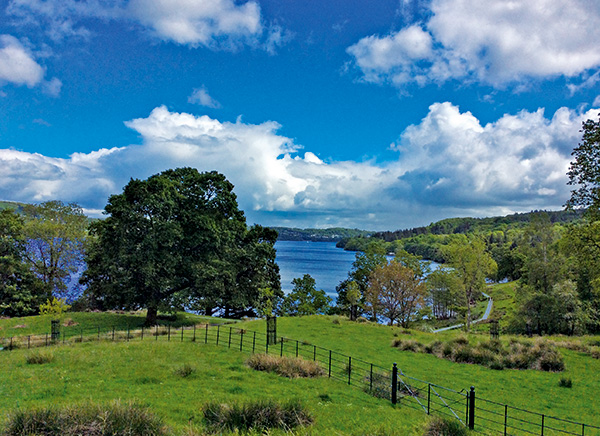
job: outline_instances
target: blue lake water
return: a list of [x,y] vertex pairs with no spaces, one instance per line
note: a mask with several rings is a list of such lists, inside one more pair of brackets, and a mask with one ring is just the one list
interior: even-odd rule
[[276,260],[280,270],[282,290],[287,293],[292,290],[293,286],[290,282],[295,278],[301,277],[305,274],[309,274],[315,279],[317,289],[322,289],[335,300],[337,296],[336,287],[342,280],[346,279],[355,259],[355,253],[338,248],[334,242],[286,241],[277,241],[275,245],[277,252]]

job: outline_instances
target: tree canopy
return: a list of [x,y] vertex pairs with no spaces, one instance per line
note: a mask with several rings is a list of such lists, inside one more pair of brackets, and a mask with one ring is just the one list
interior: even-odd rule
[[259,296],[259,289],[268,287],[280,294],[279,274],[273,246],[277,236],[276,232],[258,225],[248,229],[243,212],[239,210],[232,184],[219,172],[201,173],[192,168],[179,168],[154,175],[145,180],[132,179],[124,188],[123,193],[111,196],[105,209],[106,219],[92,223],[91,232],[95,239],[90,246],[87,271],[84,279],[88,286],[88,295],[95,305],[102,308],[147,308],[147,323],[154,324],[158,311],[184,307],[212,314],[218,310],[225,316],[236,317],[252,313]]

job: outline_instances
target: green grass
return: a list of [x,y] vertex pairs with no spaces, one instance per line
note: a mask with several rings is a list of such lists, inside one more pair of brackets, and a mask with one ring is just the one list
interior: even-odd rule
[[[254,371],[244,364],[249,354],[201,343],[153,341],[140,342],[93,342],[53,348],[53,361],[40,365],[28,365],[25,360],[32,350],[18,350],[0,353],[0,365],[3,369],[0,387],[0,410],[5,413],[13,409],[55,405],[59,406],[93,402],[101,404],[117,399],[124,401],[137,400],[179,433],[183,433],[191,425],[203,432],[203,408],[207,403],[214,402],[231,404],[253,400],[298,401],[306,407],[315,421],[314,425],[298,434],[337,434],[360,435],[376,434],[403,435],[410,434],[414,426],[426,418],[421,411],[405,408],[394,408],[389,401],[373,398],[359,390],[329,378],[303,379],[290,379],[269,373]],[[185,378],[176,373],[184,365],[194,366],[194,371]]]
[[[413,339],[426,344],[438,340],[450,340],[465,333],[450,331],[437,334],[367,323],[363,324],[342,320],[340,324],[333,324],[333,317],[321,316],[294,318],[279,318],[277,322],[278,335],[321,345],[388,368],[395,362],[405,374],[459,391],[475,385],[478,396],[542,413],[600,426],[600,422],[595,411],[600,409],[600,397],[596,394],[600,389],[600,361],[583,352],[559,347],[560,352],[564,358],[566,369],[560,373],[551,373],[534,370],[494,370],[477,365],[455,363],[430,355],[397,350],[390,345],[395,338]],[[261,331],[266,329],[264,321],[250,321],[241,324],[245,328]],[[573,380],[573,388],[566,393],[558,384],[562,376]],[[489,339],[489,335],[473,333],[469,335],[470,344]],[[501,335],[501,340],[507,344],[510,338]]]
[[[66,330],[68,336],[78,335],[82,328],[90,333],[99,328],[103,332],[111,330],[113,326],[118,330],[126,330],[128,325],[131,329],[141,328],[145,321],[145,312],[125,312],[121,313],[111,312],[67,312],[61,316],[61,330]],[[6,338],[49,333],[52,319],[51,315],[34,316],[0,319],[0,338]],[[207,322],[214,323],[220,323],[228,321],[221,318],[215,318],[179,312],[174,315],[159,315],[159,325],[169,325],[176,328]]]

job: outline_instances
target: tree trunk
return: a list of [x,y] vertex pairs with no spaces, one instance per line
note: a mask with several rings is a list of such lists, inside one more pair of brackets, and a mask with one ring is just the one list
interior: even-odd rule
[[146,320],[145,322],[146,326],[152,326],[156,325],[157,321],[157,306],[153,304],[149,305],[148,304]]

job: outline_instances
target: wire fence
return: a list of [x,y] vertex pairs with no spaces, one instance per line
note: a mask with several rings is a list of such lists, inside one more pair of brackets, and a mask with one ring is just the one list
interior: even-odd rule
[[306,342],[280,336],[274,341],[264,333],[244,329],[225,324],[207,324],[177,327],[168,326],[142,327],[120,329],[116,328],[86,327],[63,329],[59,332],[0,338],[0,349],[9,350],[71,344],[93,341],[172,341],[211,344],[242,352],[267,354],[301,358],[317,362],[326,376],[362,390],[370,395],[422,411],[429,415],[442,416],[457,420],[477,432],[492,435],[514,436],[520,435],[559,436],[565,435],[582,436],[600,435],[600,427],[527,410],[476,396],[474,388],[458,391],[412,377],[404,373],[395,365],[390,369],[329,349]]

